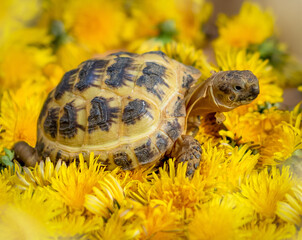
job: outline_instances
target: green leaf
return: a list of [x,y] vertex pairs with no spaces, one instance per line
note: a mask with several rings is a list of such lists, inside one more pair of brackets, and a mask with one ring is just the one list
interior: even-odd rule
[[164,21],[159,24],[158,25],[159,34],[156,38],[160,40],[164,43],[166,43],[170,42],[173,38],[173,37],[177,35],[178,31],[177,32],[175,21],[173,20],[167,20],[165,21]]
[[50,25],[50,32],[54,37],[52,44],[53,44],[54,50],[57,50],[59,47],[60,46],[65,43],[72,40],[72,39],[67,33],[63,22],[58,20],[54,20]]
[[2,163],[6,166],[8,166],[12,167],[13,166],[13,162],[6,156],[3,156],[1,159]]
[[13,160],[14,156],[14,152],[6,148],[4,148],[4,150],[7,157],[8,155],[9,160]]

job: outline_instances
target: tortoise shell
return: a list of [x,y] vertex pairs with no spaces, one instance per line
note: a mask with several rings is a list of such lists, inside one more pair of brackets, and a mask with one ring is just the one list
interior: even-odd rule
[[110,55],[89,60],[82,63],[77,68],[66,73],[59,84],[48,96],[41,111],[38,122],[38,134],[36,148],[40,157],[48,157],[55,162],[60,159],[68,162],[76,159],[79,153],[83,153],[84,158],[88,158],[90,151],[100,156],[100,160],[111,169],[120,166],[124,169],[132,169],[138,166],[158,161],[170,150],[176,140],[185,131],[186,112],[184,98],[191,85],[195,83],[200,75],[199,71],[194,68],[182,64],[168,57],[163,52],[149,52],[141,55],[124,52],[118,52]]

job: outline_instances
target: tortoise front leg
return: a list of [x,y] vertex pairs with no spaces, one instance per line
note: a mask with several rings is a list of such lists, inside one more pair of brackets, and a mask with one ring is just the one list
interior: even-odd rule
[[187,135],[182,135],[175,143],[171,151],[170,156],[176,158],[175,164],[177,165],[182,162],[188,162],[187,171],[186,175],[189,177],[192,177],[196,169],[198,168],[200,161],[201,154],[202,152],[200,144],[193,136]]

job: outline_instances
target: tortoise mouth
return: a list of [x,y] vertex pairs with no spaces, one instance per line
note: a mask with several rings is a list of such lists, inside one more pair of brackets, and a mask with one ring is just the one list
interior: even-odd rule
[[235,101],[242,104],[247,104],[251,102],[257,98],[259,94],[259,92],[255,93],[253,92],[247,95],[245,94],[242,95],[239,95]]
[[239,104],[237,105],[245,105],[251,103],[251,100],[249,100],[245,99],[247,100],[242,100],[238,102]]

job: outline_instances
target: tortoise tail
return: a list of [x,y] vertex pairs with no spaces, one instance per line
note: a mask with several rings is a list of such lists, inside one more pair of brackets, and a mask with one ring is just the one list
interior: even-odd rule
[[36,149],[30,146],[30,145],[23,141],[20,141],[15,144],[13,148],[15,153],[15,159],[21,163],[28,167],[34,167],[36,163],[39,159],[39,157]]

